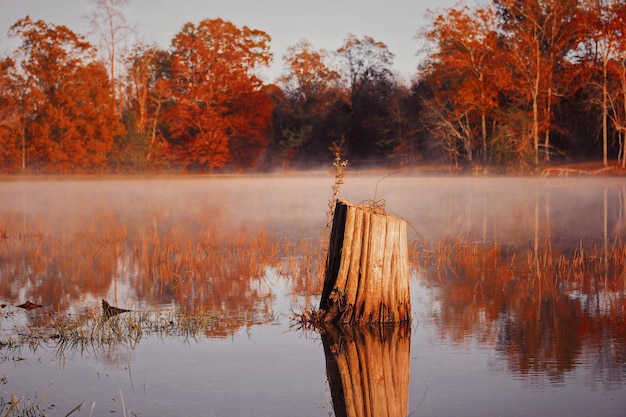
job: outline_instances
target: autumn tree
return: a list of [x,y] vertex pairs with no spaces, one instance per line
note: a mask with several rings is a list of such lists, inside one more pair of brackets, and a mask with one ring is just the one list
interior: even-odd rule
[[7,173],[19,172],[22,168],[21,164],[22,158],[22,141],[23,137],[24,121],[21,110],[22,99],[20,88],[20,80],[15,71],[15,63],[12,59],[8,57],[0,61],[0,171]]
[[100,50],[105,52],[105,60],[108,64],[109,70],[109,78],[111,87],[111,91],[116,100],[120,99],[118,92],[118,69],[116,64],[120,60],[121,52],[120,43],[123,43],[134,30],[129,24],[123,10],[130,2],[130,0],[90,0],[93,6],[93,10],[92,14],[86,17],[93,33],[99,37],[99,41]]
[[431,27],[424,35],[432,50],[423,68],[423,82],[430,86],[431,93],[424,101],[424,114],[429,129],[442,141],[441,145],[454,160],[459,156],[472,163],[479,154],[484,162],[490,160],[489,154],[490,148],[489,140],[496,122],[503,90],[507,87],[510,81],[509,71],[502,63],[497,22],[494,8],[488,7],[471,10],[467,6],[460,8],[453,8],[435,17]]
[[160,115],[164,102],[167,98],[169,71],[171,58],[169,53],[156,47],[148,47],[139,43],[128,56],[126,60],[126,95],[130,106],[137,115],[137,130],[141,133],[149,133],[152,138],[154,137],[154,127]]
[[[621,164],[622,169],[626,167],[626,41],[621,37],[619,47],[610,69],[609,73],[615,75],[614,80],[615,87],[610,89],[615,92],[611,99],[611,117],[613,125],[618,137],[618,160]],[[620,3],[617,13],[621,16],[621,22],[626,22],[626,4]],[[608,155],[605,157],[603,151],[603,159],[608,165]],[[603,141],[603,149],[605,148]],[[606,153],[608,154],[608,148]]]
[[[572,49],[575,40],[574,26],[571,22],[576,13],[578,0],[495,0],[494,3],[499,15],[507,49],[507,59],[514,77],[513,84],[516,88],[512,97],[520,97],[525,100],[519,104],[521,108],[530,107],[531,121],[530,125],[535,166],[539,163],[540,148],[542,148],[546,162],[550,156],[550,135],[553,128],[553,107],[556,100],[565,93],[560,86],[567,85],[567,81],[559,77],[567,77],[567,58]],[[545,139],[541,144],[541,134]]]
[[560,151],[553,146],[553,136],[561,138],[567,133],[554,115],[559,113],[563,97],[571,98],[575,91],[573,77],[576,72],[572,53],[576,46],[576,27],[572,22],[577,13],[577,0],[558,1],[554,0],[494,0],[493,4],[472,9],[466,6],[453,8],[435,18],[425,37],[433,47],[428,56],[421,81],[428,86],[423,115],[434,138],[438,138],[441,146],[455,162],[459,158],[473,161],[481,154],[484,161],[538,165],[541,153],[545,162],[549,162],[551,154]]
[[10,28],[10,36],[23,39],[18,51],[20,65],[19,75],[22,79],[21,92],[24,96],[21,108],[24,123],[23,154],[24,164],[36,171],[67,173],[71,172],[100,170],[105,166],[114,137],[123,131],[114,114],[114,103],[111,97],[106,70],[103,65],[95,60],[95,51],[87,41],[64,26],[57,26],[40,21],[33,21],[27,17],[20,20]]
[[350,33],[337,52],[341,65],[341,72],[344,85],[348,92],[350,111],[350,130],[347,136],[347,144],[350,155],[362,159],[369,156],[387,152],[389,148],[393,148],[393,141],[382,132],[387,131],[387,116],[390,104],[390,100],[395,82],[392,70],[394,55],[384,43],[367,36],[360,38]]
[[219,19],[205,19],[197,25],[187,22],[172,41],[172,59],[170,71],[171,95],[174,104],[164,115],[169,131],[169,139],[174,158],[185,167],[193,170],[222,168],[233,159],[233,150],[230,146],[236,146],[240,163],[249,164],[256,160],[267,145],[271,118],[272,102],[262,88],[263,84],[256,71],[268,65],[272,57],[269,48],[270,37],[266,33],[246,27],[238,28],[232,23]]
[[[624,115],[621,109],[625,94],[625,90],[626,48],[626,42],[623,38],[626,15],[626,7],[623,2],[610,0],[582,0],[581,5],[582,12],[578,16],[577,22],[579,38],[582,42],[579,51],[584,61],[590,63],[589,67],[591,74],[589,85],[596,94],[590,94],[592,104],[601,111],[601,136],[603,165],[608,166],[609,130],[609,122],[612,118],[614,128],[618,131],[623,131],[625,122]],[[620,148],[623,154],[623,144]]]
[[161,131],[161,121],[164,107],[168,101],[170,92],[169,73],[171,58],[170,53],[157,47],[137,44],[125,59],[126,67],[125,94],[126,106],[122,116],[128,135],[118,137],[112,155],[111,162],[116,168],[125,170],[155,168],[164,164],[163,156],[165,144],[163,135]]
[[331,128],[329,120],[336,109],[335,105],[342,97],[342,91],[339,84],[339,73],[330,66],[328,53],[324,50],[316,50],[308,40],[302,40],[296,44],[288,48],[287,53],[283,56],[284,70],[278,81],[284,95],[277,105],[276,126],[278,130],[278,148],[284,163],[296,159],[305,151],[307,158],[314,159],[324,153],[329,153],[327,149],[333,140],[338,140],[341,134],[337,129],[336,125]]

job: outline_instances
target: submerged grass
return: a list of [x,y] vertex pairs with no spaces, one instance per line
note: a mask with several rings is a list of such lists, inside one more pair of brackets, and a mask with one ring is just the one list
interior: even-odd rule
[[[125,346],[132,349],[146,336],[153,336],[165,339],[177,339],[185,342],[206,336],[215,337],[226,337],[244,324],[249,325],[277,320],[271,314],[261,315],[253,310],[243,309],[228,312],[211,309],[199,308],[193,311],[172,310],[162,311],[128,311],[112,316],[107,316],[97,309],[78,315],[57,314],[53,317],[51,326],[37,327],[26,326],[16,331],[14,335],[3,332],[0,343],[0,363],[8,361],[22,361],[26,355],[21,354],[24,348],[34,351],[40,348],[53,349],[56,357],[61,361],[72,357],[75,353],[104,356],[117,346]],[[46,417],[55,410],[55,405],[42,405],[50,388],[50,384],[41,395],[35,395],[32,399],[12,394],[6,394],[0,390],[0,417]],[[84,400],[63,416],[69,416],[80,410],[85,405]],[[0,379],[1,384],[7,383],[7,378],[4,374]],[[122,396],[122,407],[126,416],[124,404]]]
[[136,345],[142,337],[147,319],[147,313],[123,313],[113,317],[105,317],[99,314],[93,313],[86,315],[72,316],[60,315],[54,318],[51,331],[53,331],[51,337],[57,341],[57,348],[59,353],[63,353],[67,350],[84,352],[86,350],[96,350],[100,347],[119,343],[123,343],[132,346]]
[[254,325],[275,322],[276,318],[270,310],[262,313],[253,309],[242,308],[237,310],[227,311],[200,307],[192,311],[177,310],[155,311],[129,311],[112,316],[106,316],[96,309],[80,315],[57,314],[52,317],[51,323],[45,326],[16,326],[10,331],[0,332],[0,363],[22,361],[27,355],[24,348],[34,354],[39,348],[52,349],[58,359],[63,360],[77,353],[82,354],[88,353],[97,357],[104,355],[116,346],[125,346],[132,349],[145,337],[156,337],[164,339],[176,339],[181,341],[198,340],[203,337],[222,338],[229,337],[242,327],[248,327]]
[[137,345],[144,336],[154,336],[162,338],[177,338],[183,340],[195,339],[202,336],[215,337],[226,337],[243,324],[249,325],[272,321],[273,317],[269,315],[262,317],[252,310],[243,310],[229,312],[200,308],[194,311],[171,310],[165,311],[131,311],[108,317],[95,313],[76,316],[60,315],[54,319],[51,331],[53,332],[51,338],[55,340],[58,354],[65,355],[68,351],[77,352],[105,350],[112,345],[123,344],[132,348]]

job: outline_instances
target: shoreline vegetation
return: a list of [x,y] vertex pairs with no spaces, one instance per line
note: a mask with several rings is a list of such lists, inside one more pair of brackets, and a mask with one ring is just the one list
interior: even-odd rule
[[[497,0],[477,6],[464,1],[428,15],[423,27],[417,29],[415,49],[420,62],[407,80],[394,70],[395,54],[383,40],[348,33],[335,50],[319,49],[305,38],[290,46],[282,57],[273,56],[271,34],[216,17],[195,16],[174,33],[167,48],[145,44],[127,19],[127,1],[116,3],[96,0],[90,9],[92,28],[81,34],[66,26],[27,17],[19,18],[6,33],[16,46],[0,56],[0,171],[6,173],[78,174],[83,173],[161,173],[270,172],[277,168],[315,168],[328,161],[328,151],[339,151],[357,167],[415,167],[424,164],[450,164],[454,169],[434,165],[436,172],[530,175],[578,175],[582,172],[551,168],[552,164],[597,160],[607,169],[614,159],[622,172],[626,167],[626,81],[626,43],[622,38],[626,9],[620,2],[548,1],[533,4],[511,0]],[[271,80],[262,75],[272,62],[282,58],[282,72]],[[99,33],[105,26],[118,33]],[[115,48],[118,41],[128,48]]]
[[[350,175],[384,175],[392,173],[429,177],[437,176],[448,177],[460,176],[467,177],[488,177],[492,176],[511,177],[579,177],[599,176],[616,177],[626,176],[626,168],[621,167],[617,161],[610,162],[608,166],[604,166],[601,161],[564,164],[552,164],[547,166],[539,167],[536,172],[509,172],[502,168],[486,166],[478,164],[471,167],[461,168],[450,165],[427,164],[411,167],[397,167],[361,168],[350,167]],[[221,178],[266,177],[301,176],[329,176],[334,175],[335,168],[321,167],[317,169],[305,169],[283,168],[265,172],[221,172],[207,173],[155,172],[122,173],[118,174],[108,173],[80,174],[36,174],[32,173],[16,174],[0,174],[0,181],[46,180],[55,181],[82,179],[86,180],[113,179],[140,179]]]

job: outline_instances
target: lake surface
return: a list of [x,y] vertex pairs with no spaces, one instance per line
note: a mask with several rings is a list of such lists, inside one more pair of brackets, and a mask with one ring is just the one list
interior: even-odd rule
[[[41,406],[55,405],[48,415],[63,416],[84,400],[86,404],[74,415],[209,416],[420,416],[553,416],[623,416],[626,409],[626,251],[626,180],[619,178],[441,178],[398,174],[389,176],[348,173],[339,197],[355,202],[373,201],[409,222],[413,322],[407,327],[321,333],[299,327],[292,314],[317,307],[322,286],[326,216],[333,178],[324,174],[281,176],[8,180],[0,183],[0,397],[6,404],[13,394],[29,399],[40,397],[51,382]],[[50,326],[52,319],[100,312],[102,298],[117,306],[167,316],[168,312],[210,310],[221,314],[201,332],[191,334],[145,329],[137,339],[75,345],[62,344]],[[9,343],[40,327],[43,342]],[[43,306],[30,311],[17,307],[28,300]]]

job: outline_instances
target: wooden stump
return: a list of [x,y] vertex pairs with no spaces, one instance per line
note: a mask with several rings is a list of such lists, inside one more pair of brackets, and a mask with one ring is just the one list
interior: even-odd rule
[[335,416],[340,417],[404,417],[408,415],[408,409],[410,374],[410,323],[400,323],[398,324],[371,326],[327,326],[321,333],[326,359],[326,368]]
[[373,207],[353,204],[339,199],[336,204],[326,263],[325,278],[320,307],[325,322],[348,324],[377,323],[394,323],[410,321],[410,276],[406,224],[404,220]]

